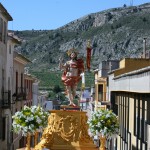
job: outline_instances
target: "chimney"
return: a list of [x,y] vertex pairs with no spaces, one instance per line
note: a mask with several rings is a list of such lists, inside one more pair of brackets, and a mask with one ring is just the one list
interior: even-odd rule
[[143,58],[146,58],[146,38],[144,38],[143,41]]

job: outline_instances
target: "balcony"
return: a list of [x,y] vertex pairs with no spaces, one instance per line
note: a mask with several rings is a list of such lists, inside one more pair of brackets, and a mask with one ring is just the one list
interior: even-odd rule
[[11,91],[10,90],[2,92],[2,100],[0,100],[0,104],[1,108],[7,109],[10,108],[11,104]]
[[26,100],[27,93],[26,92],[26,88],[22,87],[18,87],[16,91],[17,92],[12,95],[16,97],[16,101],[19,101]]

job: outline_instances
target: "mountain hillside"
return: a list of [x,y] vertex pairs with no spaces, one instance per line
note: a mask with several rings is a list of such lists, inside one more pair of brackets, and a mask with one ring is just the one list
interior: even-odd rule
[[95,13],[89,14],[88,15],[73,21],[55,30],[41,30],[19,31],[15,31],[16,35],[23,39],[23,43],[16,49],[27,57],[32,61],[30,68],[32,71],[53,70],[57,70],[59,57],[62,56],[67,59],[66,51],[72,47],[76,48],[84,58],[86,54],[86,44],[88,39],[92,40],[91,41],[92,47],[92,69],[96,69],[99,63],[103,60],[116,59],[120,59],[126,57],[138,57],[142,54],[143,48],[143,38],[147,38],[147,48],[148,50],[150,47],[150,2],[142,5],[138,6],[115,8]]

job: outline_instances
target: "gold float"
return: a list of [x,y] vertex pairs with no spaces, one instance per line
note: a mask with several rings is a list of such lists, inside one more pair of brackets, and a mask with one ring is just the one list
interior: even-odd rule
[[52,150],[95,150],[97,149],[93,142],[92,138],[88,135],[88,129],[86,112],[78,111],[74,110],[76,111],[70,110],[72,111],[60,110],[52,110],[51,112],[50,110],[50,115],[48,119],[48,125],[45,129],[42,136],[41,141],[35,146],[35,150],[41,150],[44,148],[46,148]]

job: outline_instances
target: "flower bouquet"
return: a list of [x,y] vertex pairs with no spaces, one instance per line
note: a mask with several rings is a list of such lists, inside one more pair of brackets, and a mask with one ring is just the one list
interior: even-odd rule
[[28,132],[30,134],[34,134],[36,132],[41,132],[46,126],[48,122],[48,119],[49,113],[43,110],[43,108],[39,106],[31,106],[33,107],[24,106],[24,108],[20,111],[16,112],[14,116],[12,116],[13,120],[13,125],[12,123],[13,131],[18,134],[21,133],[22,133],[23,136],[27,136]]
[[119,132],[119,124],[118,117],[111,111],[113,110],[104,110],[100,109],[102,110],[98,110],[92,113],[91,118],[88,119],[89,131],[92,136],[96,135],[108,138],[118,134]]

